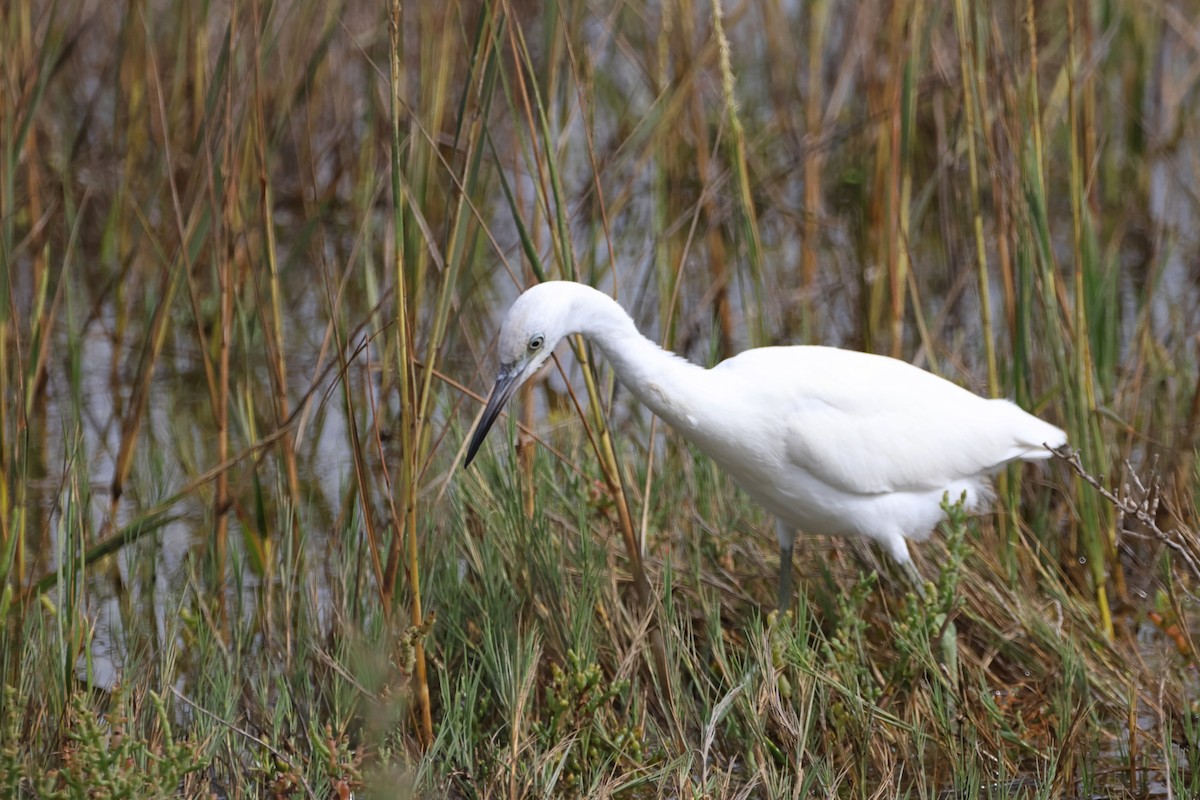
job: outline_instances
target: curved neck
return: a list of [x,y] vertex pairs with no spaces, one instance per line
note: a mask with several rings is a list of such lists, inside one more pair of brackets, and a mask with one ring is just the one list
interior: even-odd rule
[[596,345],[613,368],[619,381],[655,414],[674,427],[686,433],[697,426],[697,409],[704,408],[708,371],[662,348],[641,334],[631,318],[620,305],[606,294],[579,284],[579,290],[571,303],[570,327]]

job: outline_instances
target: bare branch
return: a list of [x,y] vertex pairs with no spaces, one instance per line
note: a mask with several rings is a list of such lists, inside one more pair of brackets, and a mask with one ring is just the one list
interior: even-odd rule
[[1089,473],[1082,464],[1078,451],[1064,446],[1053,451],[1056,457],[1065,463],[1083,480],[1091,486],[1118,511],[1117,529],[1132,535],[1141,535],[1124,527],[1125,517],[1133,518],[1146,527],[1154,538],[1173,551],[1184,561],[1195,576],[1200,578],[1200,557],[1195,551],[1196,533],[1185,527],[1164,531],[1156,520],[1160,499],[1157,479],[1151,480],[1149,489],[1128,464],[1131,477],[1136,486],[1136,492],[1127,484],[1115,494],[1101,483],[1102,476],[1098,478]]

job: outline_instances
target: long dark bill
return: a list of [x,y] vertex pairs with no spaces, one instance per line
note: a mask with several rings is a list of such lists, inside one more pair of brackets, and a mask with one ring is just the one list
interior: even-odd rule
[[488,432],[511,396],[520,383],[517,377],[519,373],[515,370],[511,373],[502,371],[498,377],[492,391],[488,402],[470,441],[463,468],[469,466],[480,447]]

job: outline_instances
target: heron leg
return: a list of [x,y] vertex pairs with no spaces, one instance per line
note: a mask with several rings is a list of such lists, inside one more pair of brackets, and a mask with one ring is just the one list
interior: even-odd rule
[[792,590],[792,569],[794,538],[794,533],[781,521],[777,521],[777,535],[780,547],[780,560],[778,584],[778,609],[781,614],[785,613],[791,608]]
[[880,542],[900,567],[920,598],[925,600],[924,580],[913,562],[904,537],[900,533],[896,533],[890,537]]
[[924,601],[925,598],[924,580],[910,558],[900,562],[900,564],[906,577],[910,581],[918,596]]

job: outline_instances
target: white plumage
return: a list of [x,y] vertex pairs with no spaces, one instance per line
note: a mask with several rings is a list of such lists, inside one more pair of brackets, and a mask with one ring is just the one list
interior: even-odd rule
[[656,414],[729,473],[736,483],[775,517],[781,553],[779,596],[781,609],[790,605],[792,549],[796,531],[873,538],[918,582],[905,540],[924,541],[944,515],[940,504],[947,491],[953,500],[966,491],[968,509],[977,508],[990,497],[989,476],[1010,461],[1044,459],[1067,441],[1065,433],[1005,400],[988,400],[906,362],[882,356],[818,346],[767,347],[748,350],[706,370],[660,348],[640,334],[628,314],[609,296],[576,282],[547,282],[529,289],[516,300],[503,323],[499,341],[500,370],[493,392],[472,437],[465,462],[469,464],[499,413],[515,389],[539,369],[563,337],[578,332],[595,344],[612,366],[621,383]]

